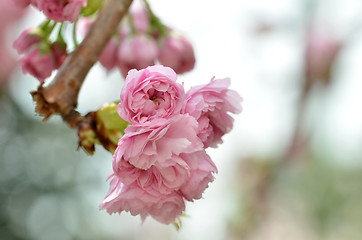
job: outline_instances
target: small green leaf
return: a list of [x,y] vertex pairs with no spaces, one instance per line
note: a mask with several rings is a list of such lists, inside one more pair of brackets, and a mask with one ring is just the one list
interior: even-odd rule
[[81,14],[83,14],[83,16],[87,17],[92,15],[100,9],[103,3],[103,0],[88,0],[87,5],[86,7],[82,8]]

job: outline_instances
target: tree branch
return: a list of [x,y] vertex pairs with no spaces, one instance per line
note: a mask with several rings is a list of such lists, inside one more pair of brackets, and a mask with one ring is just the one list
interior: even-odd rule
[[111,152],[115,150],[115,144],[105,137],[103,133],[98,131],[96,125],[97,124],[93,114],[89,114],[83,116],[75,110],[78,102],[78,94],[86,76],[91,68],[97,61],[104,48],[112,36],[116,31],[121,20],[128,10],[133,0],[106,0],[102,9],[99,13],[97,18],[89,30],[82,43],[76,49],[73,54],[69,56],[51,83],[47,86],[40,85],[37,91],[31,92],[33,99],[36,103],[36,112],[44,117],[43,121],[46,121],[52,114],[60,114],[63,120],[71,127],[77,129],[79,140],[79,146],[92,155],[95,149],[94,144],[97,139],[105,148]]
[[107,0],[97,18],[91,27],[83,41],[74,52],[67,60],[59,70],[53,81],[46,87],[40,86],[37,91],[31,93],[35,102],[37,103],[36,112],[44,116],[44,121],[55,113],[59,113],[66,122],[73,128],[77,126],[77,122],[81,121],[82,117],[75,110],[78,100],[78,95],[81,87],[88,72],[98,59],[102,51],[116,30],[123,16],[124,16],[133,0]]

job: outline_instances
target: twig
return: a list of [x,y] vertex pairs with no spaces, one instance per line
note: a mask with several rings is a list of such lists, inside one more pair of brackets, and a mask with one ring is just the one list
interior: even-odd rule
[[120,21],[127,11],[133,0],[107,0],[97,18],[91,27],[83,41],[74,52],[67,60],[59,70],[54,80],[47,86],[40,86],[37,91],[31,93],[35,102],[37,103],[36,112],[44,116],[44,121],[53,114],[60,114],[64,120],[72,127],[75,128],[82,117],[75,109],[77,105],[79,91],[88,72],[98,59],[99,56],[112,35],[116,30]]

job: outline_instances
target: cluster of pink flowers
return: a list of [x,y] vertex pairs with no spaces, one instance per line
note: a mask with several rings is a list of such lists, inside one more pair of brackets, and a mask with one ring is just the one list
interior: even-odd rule
[[[142,69],[148,66],[154,65],[158,61],[163,65],[173,68],[179,75],[193,69],[195,64],[195,56],[193,48],[191,44],[184,36],[173,30],[163,25],[145,6],[141,1],[134,1],[130,8],[130,14],[131,18],[126,21],[121,25],[117,34],[113,37],[105,48],[99,59],[100,63],[109,71],[114,68],[118,68],[125,78],[129,70],[134,69]],[[156,25],[153,22],[158,21]]]
[[121,118],[132,124],[125,129],[125,133],[119,142],[113,157],[113,172],[109,178],[113,178],[111,182],[109,192],[99,207],[111,213],[126,211],[134,215],[140,215],[144,220],[148,215],[165,224],[171,223],[185,211],[185,200],[190,201],[201,198],[204,191],[214,179],[213,173],[217,173],[217,168],[205,150],[208,146],[215,147],[222,142],[221,137],[226,133],[230,131],[233,125],[233,119],[228,113],[241,113],[241,97],[234,91],[229,89],[230,79],[213,80],[208,84],[194,87],[185,93],[183,86],[177,82],[177,75],[171,68],[157,65],[138,71],[134,69],[129,72],[120,96],[121,100],[118,106],[118,113]]
[[16,40],[13,45],[20,55],[21,54],[20,60],[20,64],[24,73],[28,73],[32,75],[37,78],[41,82],[43,82],[45,78],[51,76],[53,70],[58,69],[62,65],[65,60],[67,56],[66,45],[64,41],[59,40],[52,43],[49,42],[48,39],[43,36],[45,34],[41,28],[36,28],[32,29],[28,29],[22,32],[22,33]]
[[87,0],[14,0],[16,4],[20,7],[26,7],[30,4],[37,8],[45,14],[48,18],[58,22],[68,21],[73,22],[77,19],[79,15],[82,8],[83,7],[87,6]]

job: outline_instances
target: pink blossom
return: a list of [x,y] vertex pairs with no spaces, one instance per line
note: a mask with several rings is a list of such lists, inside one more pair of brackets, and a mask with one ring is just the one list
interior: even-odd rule
[[23,31],[19,37],[15,40],[13,46],[17,51],[20,54],[24,53],[27,50],[31,47],[35,45],[39,44],[42,39],[40,35],[36,33],[36,30],[34,29],[28,29],[24,31]]
[[7,28],[13,23],[17,21],[24,15],[26,11],[22,8],[19,8],[13,1],[15,0],[1,0],[0,3],[0,30],[5,30],[3,29]]
[[11,31],[7,31],[18,21],[19,21],[26,11],[22,8],[20,8],[14,4],[13,0],[1,0],[0,3],[0,60],[1,64],[0,69],[0,87],[5,84],[6,84],[9,77],[16,65],[16,61],[14,56],[11,51],[10,52],[11,48],[8,44],[7,40],[14,37]]
[[140,215],[144,220],[147,216],[151,216],[160,222],[167,224],[172,223],[177,217],[181,215],[185,208],[185,204],[183,199],[176,191],[166,195],[154,191],[148,192],[134,184],[128,186],[122,183],[118,177],[112,174],[113,178],[110,185],[110,189],[107,195],[101,204],[100,209],[105,210],[109,213],[120,213],[123,211],[130,212],[133,216]]
[[178,193],[175,192],[157,199],[159,200],[154,204],[152,206],[149,210],[149,214],[155,219],[162,223],[167,224],[169,224],[175,221],[177,217],[178,217],[182,214],[185,209],[185,203],[183,199]]
[[176,82],[177,76],[175,72],[170,68],[159,65],[155,65],[139,71],[135,70],[131,70],[127,76],[125,84],[121,92],[121,100],[117,110],[121,118],[131,123],[142,123],[157,118],[169,118],[179,113],[183,104],[184,95],[184,90],[182,85]]
[[53,55],[55,63],[55,69],[56,69],[60,68],[62,64],[63,64],[67,57],[68,56],[66,48],[67,47],[65,42],[59,41],[58,42],[54,42],[51,46],[51,51]]
[[195,64],[195,57],[192,45],[184,36],[172,34],[164,38],[159,50],[159,54],[158,58],[161,64],[168,66],[174,69],[176,73],[180,74],[184,73],[193,69]]
[[67,21],[74,22],[78,17],[80,13],[82,7],[85,7],[87,4],[87,0],[37,0],[37,6],[39,10],[43,11],[46,16],[51,19],[58,22]]
[[116,67],[117,63],[117,56],[118,46],[117,39],[113,37],[108,43],[101,54],[99,58],[99,62],[101,63],[103,67],[105,67],[107,71],[109,71]]
[[56,63],[53,56],[50,52],[44,54],[40,53],[40,49],[37,48],[24,55],[20,58],[20,62],[22,69],[24,73],[28,73],[32,75],[37,78],[41,82],[46,78],[50,76],[52,72],[56,67]]
[[25,8],[26,7],[33,2],[37,1],[35,0],[13,0],[13,3],[15,3],[15,5],[21,8]]
[[67,57],[66,44],[65,42],[59,40],[51,44],[48,42],[42,39],[41,35],[36,33],[36,30],[30,30],[30,29],[23,32],[14,43],[13,45],[17,50],[22,55],[20,59],[20,63],[24,73],[28,73],[36,77],[41,82],[46,78],[50,76],[53,70],[58,69],[63,63]]
[[207,185],[215,179],[212,173],[217,173],[217,169],[210,157],[206,154],[205,149],[201,151],[189,154],[182,154],[181,156],[184,160],[189,166],[191,170],[190,178],[188,180],[181,188],[180,190],[186,200],[192,201],[194,199],[200,199],[204,190],[209,186]]
[[129,11],[131,15],[132,19],[132,22],[133,26],[137,33],[146,33],[148,30],[150,26],[149,14],[143,1],[133,1]]
[[209,84],[197,86],[192,88],[187,92],[184,107],[183,105],[182,113],[188,113],[197,119],[199,124],[198,136],[200,137],[206,147],[216,147],[218,143],[222,143],[221,137],[232,129],[234,120],[228,113],[241,113],[241,103],[242,99],[237,92],[229,89],[228,88],[230,84],[230,79],[226,78],[227,79],[215,80],[213,78]]
[[0,38],[0,63],[1,61],[0,68],[0,88],[7,83],[7,81],[9,77],[16,65],[16,62],[13,55],[9,52],[8,48],[4,42]]
[[150,38],[145,35],[135,35],[137,36],[127,38],[122,41],[118,53],[118,66],[120,69],[123,76],[126,76],[129,70],[134,69],[140,70],[149,66],[154,65],[157,58],[158,52],[158,48],[156,43],[154,39]]
[[334,32],[329,32],[323,31],[319,29],[311,29],[308,33],[307,40],[307,44],[305,52],[307,77],[308,77],[310,81],[321,79],[328,83],[330,76],[330,72],[333,64],[335,60],[343,46],[342,42]]
[[197,129],[198,125],[195,119],[187,115],[178,115],[170,119],[165,119],[159,118],[141,125],[133,125],[126,128],[125,134],[120,140],[113,159],[113,169],[115,173],[124,183],[128,185],[136,182],[142,189],[155,189],[159,192],[166,194],[179,189],[188,179],[190,175],[190,167],[181,156],[182,153],[190,153],[203,150],[203,145],[201,141],[197,136]]

